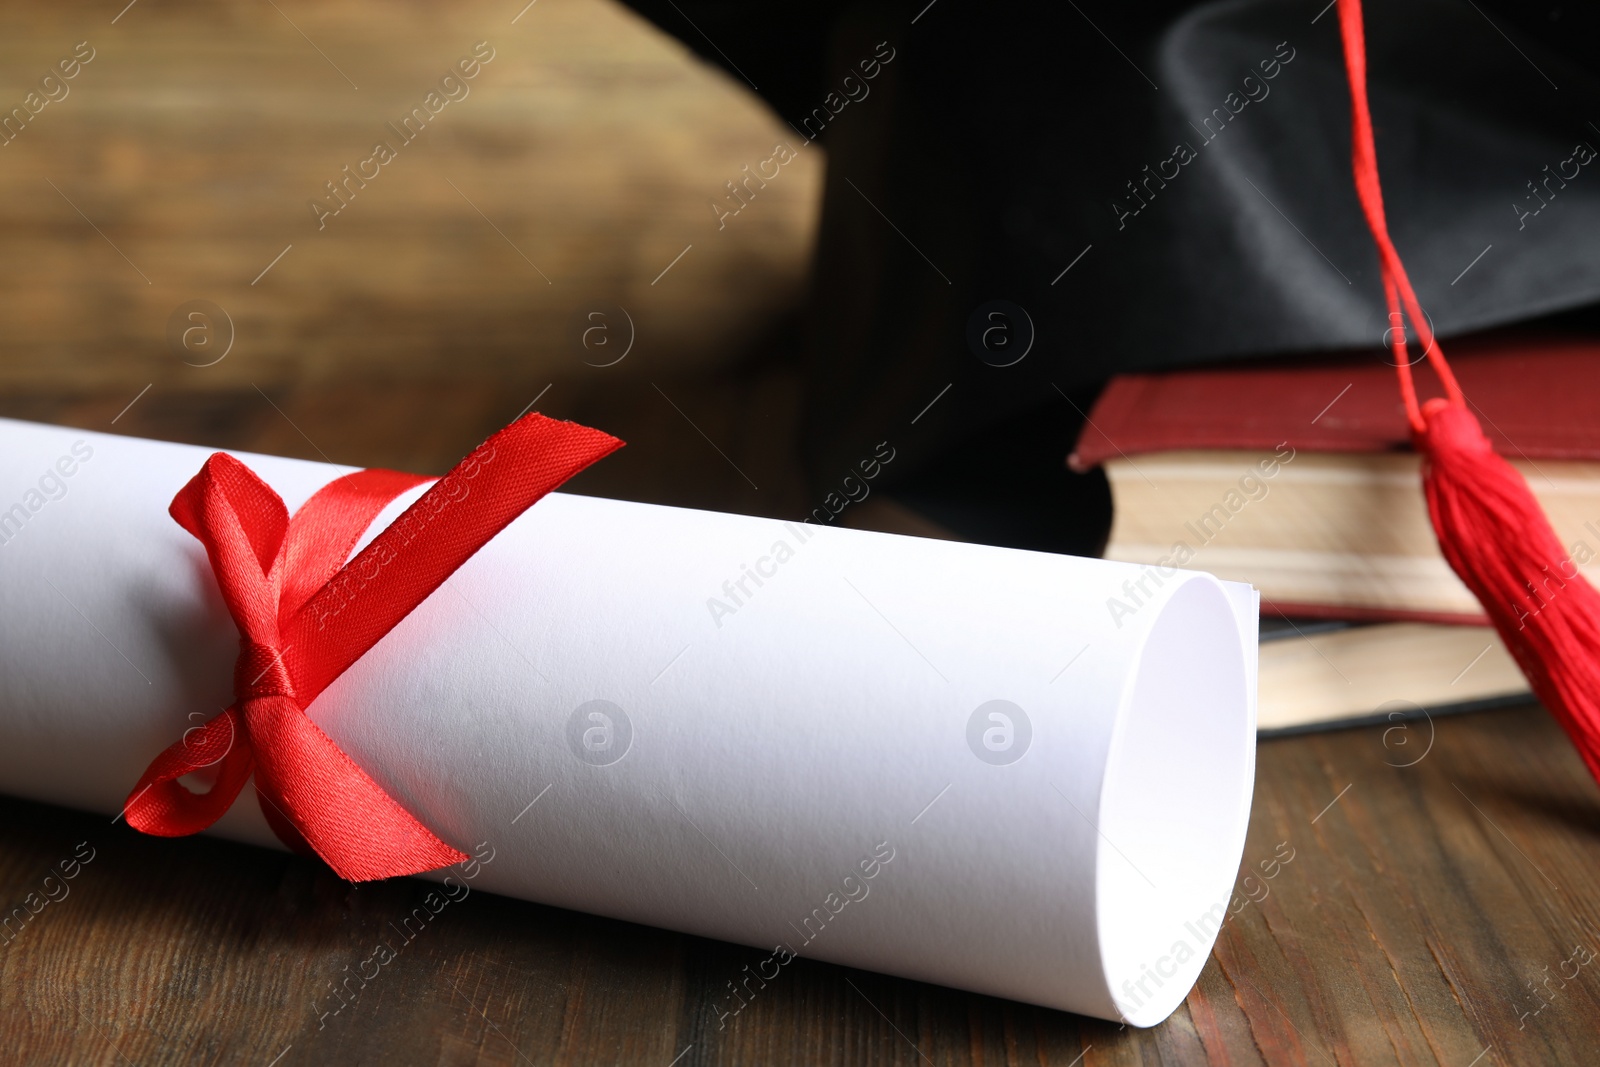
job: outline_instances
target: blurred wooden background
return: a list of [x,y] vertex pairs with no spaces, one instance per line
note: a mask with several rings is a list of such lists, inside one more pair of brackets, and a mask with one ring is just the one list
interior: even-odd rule
[[[586,478],[585,489],[649,496],[658,477],[691,475],[673,501],[694,502],[743,486],[750,511],[792,515],[804,510],[789,446],[798,390],[784,357],[793,349],[821,186],[821,148],[809,147],[722,229],[710,205],[744,166],[766,159],[779,139],[803,144],[754,98],[624,8],[604,0],[469,3],[262,0],[8,5],[0,9],[0,107],[17,106],[83,40],[95,56],[0,152],[0,414],[168,438],[428,472],[538,400],[540,411],[601,426],[634,445]],[[409,145],[390,131],[481,40],[495,56]],[[227,331],[220,325],[209,349],[169,345],[168,317],[188,300],[208,300],[225,310],[235,334],[226,358],[208,367]],[[398,152],[321,231],[309,205],[382,139]],[[609,349],[582,348],[575,321],[604,310]],[[759,494],[700,434],[737,460]]]

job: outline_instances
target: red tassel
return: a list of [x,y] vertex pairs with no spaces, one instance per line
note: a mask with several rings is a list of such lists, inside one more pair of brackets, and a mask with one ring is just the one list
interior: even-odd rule
[[1600,594],[1583,578],[1557,538],[1522,476],[1494,451],[1470,410],[1438,398],[1423,406],[1426,428],[1413,436],[1425,458],[1424,488],[1437,538],[1447,562],[1478,599],[1540,700],[1556,715],[1595,777],[1600,780]]
[[1424,458],[1423,484],[1435,533],[1445,559],[1478,600],[1539,698],[1563,726],[1595,778],[1600,781],[1600,595],[1578,571],[1521,475],[1495,452],[1470,409],[1428,324],[1386,228],[1367,96],[1362,15],[1359,0],[1338,0],[1352,104],[1352,159],[1356,189],[1378,250],[1391,326],[1409,318],[1447,395],[1419,406],[1403,331],[1391,330],[1401,394],[1412,428],[1414,445]]

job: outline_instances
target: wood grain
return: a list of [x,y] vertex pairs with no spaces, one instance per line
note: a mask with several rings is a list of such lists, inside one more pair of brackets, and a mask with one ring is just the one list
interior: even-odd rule
[[[19,902],[84,841],[95,851],[62,900],[50,904],[0,948],[0,998],[5,1044],[22,1063],[271,1063],[506,1063],[685,1064],[1072,1064],[1248,1064],[1534,1064],[1591,1062],[1600,995],[1595,965],[1560,967],[1580,944],[1600,956],[1592,881],[1600,858],[1595,787],[1546,714],[1534,708],[1438,719],[1431,752],[1408,768],[1427,741],[1429,723],[1411,724],[1406,741],[1377,727],[1263,743],[1246,862],[1253,868],[1287,841],[1294,858],[1247,889],[1188,1002],[1165,1024],[1143,1032],[1053,1011],[798,959],[732,1017],[726,988],[761,952],[477,893],[448,906],[408,942],[394,931],[428,889],[414,879],[350,887],[311,861],[220,841],[151,839],[99,818],[13,800],[0,801],[0,900]],[[400,946],[397,957],[343,1003],[332,993],[383,942]]]
[[[0,387],[18,393],[100,388],[126,402],[152,381],[152,396],[309,383],[368,385],[423,380],[494,383],[525,403],[552,379],[593,387],[716,366],[801,295],[820,193],[821,149],[808,148],[723,229],[710,206],[745,164],[768,158],[777,139],[794,136],[763,105],[620,6],[598,0],[539,0],[512,23],[524,3],[220,2],[140,2],[121,13],[90,3],[0,5],[0,107],[18,106],[56,62],[86,40],[96,57],[0,151],[0,321],[6,325]],[[166,341],[168,315],[188,299],[211,299],[234,321],[234,348],[215,366],[191,367]],[[572,342],[571,317],[603,303],[626,307],[638,329],[633,354],[608,375],[585,364]],[[391,130],[481,40],[495,56],[409,145]],[[309,206],[382,139],[397,153],[322,229]]]
[[[792,318],[815,216],[817,160],[719,234],[703,201],[774,135],[773,121],[750,100],[619,9],[593,0],[540,0],[512,26],[518,5],[227,3],[141,3],[110,22],[120,4],[0,8],[0,101],[12,99],[79,39],[101,49],[66,97],[0,153],[1,415],[350,463],[437,472],[540,395],[540,410],[601,425],[631,442],[575,488],[653,501],[789,517],[810,507],[794,453],[800,389]],[[0,798],[0,910],[18,907],[82,841],[93,853],[66,895],[0,941],[0,1046],[7,1061],[26,1064],[933,1064],[1437,1064],[1446,1067],[1593,1062],[1600,1012],[1600,965],[1559,978],[1576,945],[1600,954],[1600,793],[1544,711],[1528,708],[1264,742],[1239,900],[1194,993],[1167,1023],[1146,1031],[799,959],[737,1014],[725,1018],[726,985],[761,954],[733,946],[476,893],[443,909],[335,1014],[333,992],[413,910],[428,888],[414,879],[351,887],[310,861],[214,840],[152,840],[99,817]],[[485,37],[501,49],[467,99],[319,234],[303,201],[448,62]],[[164,340],[169,311],[190,298],[213,299],[235,315],[238,347],[211,368],[188,367]],[[563,337],[572,311],[594,301],[626,305],[638,320],[637,350],[614,368],[589,367]],[[1259,866],[1281,849],[1294,854],[1266,880]],[[254,287],[249,281],[288,243],[296,246]],[[650,281],[687,244],[695,248],[655,286]],[[467,192],[503,235],[449,187]]]

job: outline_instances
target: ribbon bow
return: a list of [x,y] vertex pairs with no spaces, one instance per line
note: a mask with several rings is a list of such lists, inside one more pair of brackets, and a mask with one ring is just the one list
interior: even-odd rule
[[[433,486],[347,564],[345,558],[380,511],[402,493],[428,479],[386,470],[364,470],[340,477],[317,492],[290,518],[282,499],[244,464],[226,453],[215,453],[173,500],[170,515],[205,546],[225,602],[242,636],[234,674],[234,703],[155,757],[123,808],[131,826],[157,836],[184,836],[207,828],[229,808],[253,772],[261,809],[280,840],[300,852],[315,851],[341,877],[357,882],[417,873],[462,861],[467,856],[439,839],[371,778],[307,716],[305,710],[318,695],[513,519],[568,478],[623,444],[597,430],[531,413],[491,437]],[[216,775],[212,789],[194,793],[177,779],[203,769]]]

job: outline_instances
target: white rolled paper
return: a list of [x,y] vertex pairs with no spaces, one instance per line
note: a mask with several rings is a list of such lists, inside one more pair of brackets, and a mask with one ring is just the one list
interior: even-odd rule
[[[529,900],[754,946],[772,955],[734,979],[714,1011],[726,1019],[795,954],[1141,1025],[1163,1020],[1186,996],[1208,955],[1241,858],[1254,775],[1256,594],[1203,574],[553,493],[502,532],[311,705],[309,715],[372,776],[448,843],[495,849],[473,885]],[[201,548],[166,512],[210,450],[0,419],[0,791],[112,815],[154,755],[229,703],[237,638]],[[294,508],[346,468],[239,453]],[[248,790],[213,832],[270,847],[277,845]],[[390,506],[369,534],[391,521],[419,490]]]

